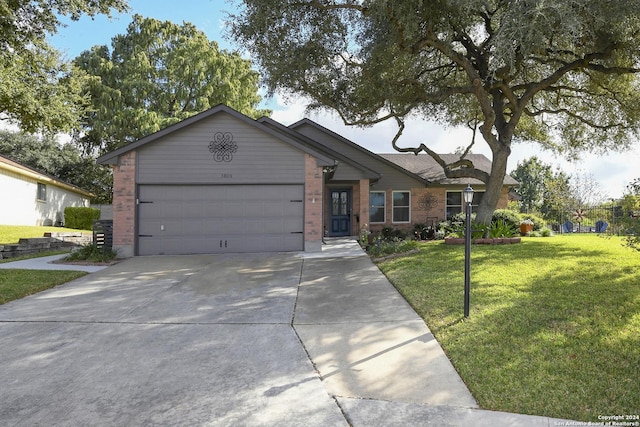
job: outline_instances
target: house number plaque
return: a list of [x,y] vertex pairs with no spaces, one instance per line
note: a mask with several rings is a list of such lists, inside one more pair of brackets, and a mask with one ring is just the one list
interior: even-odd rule
[[209,151],[213,153],[213,157],[216,162],[229,162],[233,160],[233,154],[237,152],[238,148],[237,143],[233,139],[232,133],[228,132],[218,132],[214,134],[214,139],[209,144]]

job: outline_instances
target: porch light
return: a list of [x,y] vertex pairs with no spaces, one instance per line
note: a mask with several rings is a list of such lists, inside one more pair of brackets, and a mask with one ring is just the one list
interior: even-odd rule
[[468,184],[465,190],[463,190],[463,197],[465,208],[465,271],[464,294],[464,316],[466,319],[469,315],[470,307],[470,262],[471,240],[471,209],[474,191],[470,185]]

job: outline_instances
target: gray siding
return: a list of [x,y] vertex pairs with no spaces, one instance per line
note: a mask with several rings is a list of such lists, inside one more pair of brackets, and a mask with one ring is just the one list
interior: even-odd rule
[[[305,124],[295,128],[295,130],[308,137],[316,140],[324,144],[335,151],[339,152],[346,156],[363,165],[378,172],[382,175],[381,179],[371,186],[372,191],[376,190],[380,191],[388,189],[406,190],[416,187],[425,187],[422,182],[413,178],[382,161],[361,151],[361,150],[333,137],[310,125]],[[341,169],[339,165],[336,174]]]
[[[229,114],[221,112],[209,118],[172,133],[138,149],[137,183],[142,184],[238,184],[261,183],[304,183],[304,155],[302,151],[258,129],[247,125]],[[232,160],[227,162],[214,160],[214,154],[210,152],[209,146],[217,132],[232,134],[237,150],[232,154]]]
[[343,163],[339,163],[337,167],[333,176],[332,180],[337,181],[342,181],[359,180],[365,178],[365,174],[360,170],[350,165]]

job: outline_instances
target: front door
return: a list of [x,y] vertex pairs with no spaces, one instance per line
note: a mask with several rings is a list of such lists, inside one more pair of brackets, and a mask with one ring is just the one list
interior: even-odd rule
[[351,189],[342,189],[340,190],[330,190],[329,195],[329,236],[347,236],[351,234]]

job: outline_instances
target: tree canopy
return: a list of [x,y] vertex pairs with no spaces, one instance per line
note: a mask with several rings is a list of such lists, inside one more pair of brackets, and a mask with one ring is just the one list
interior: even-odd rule
[[569,183],[569,178],[562,172],[554,172],[551,166],[542,162],[538,157],[535,156],[518,163],[517,166],[510,174],[513,178],[519,181],[520,185],[515,191],[520,197],[520,206],[521,212],[543,212],[548,210],[550,206],[555,204],[553,200],[553,196],[556,192],[556,187],[563,187],[563,191],[568,193]]
[[96,164],[93,157],[81,156],[77,148],[70,144],[60,144],[54,137],[45,135],[40,137],[19,132],[0,131],[0,154],[24,165],[28,166],[52,176],[60,180],[79,187],[94,194],[93,203],[111,203],[111,196],[112,180],[111,171],[106,167]]
[[[640,65],[640,1],[620,0],[614,5],[604,0],[556,0],[551,2],[500,0],[337,0],[333,1],[307,0],[244,0],[239,13],[230,16],[231,35],[249,51],[263,73],[265,82],[271,93],[281,89],[313,99],[310,108],[331,108],[338,112],[346,123],[365,126],[389,119],[398,121],[399,131],[391,144],[399,151],[430,154],[451,178],[478,178],[486,184],[486,191],[478,211],[478,222],[489,222],[498,201],[513,142],[536,141],[546,147],[572,155],[581,150],[623,149],[637,137],[640,124],[640,107],[637,75]],[[446,125],[468,125],[482,136],[492,153],[492,171],[488,173],[479,170],[462,154],[459,161],[449,165],[429,147],[429,141],[409,141],[410,148],[402,148],[398,142],[406,119],[413,116],[436,120]]]
[[18,122],[23,130],[32,132],[39,131],[55,132],[60,131],[68,131],[76,125],[80,111],[86,106],[86,98],[82,93],[83,75],[67,65],[61,58],[59,53],[46,43],[46,37],[56,32],[61,23],[60,18],[65,15],[76,21],[83,15],[109,14],[113,11],[125,11],[127,6],[125,0],[42,0],[18,1],[0,0],[0,114],[2,118]]
[[624,212],[622,223],[626,237],[626,245],[634,249],[640,251],[640,178],[637,178],[628,184],[622,200],[622,204]]
[[78,141],[87,152],[101,153],[115,149],[207,109],[220,103],[224,103],[245,114],[255,117],[269,113],[256,108],[261,99],[258,93],[259,76],[251,67],[250,61],[243,59],[239,53],[219,49],[217,42],[208,40],[207,36],[190,23],[176,24],[135,15],[125,34],[114,36],[110,48],[106,46],[95,46],[79,55],[74,61],[75,65],[96,79],[88,81],[92,104],[83,121],[84,130]]

